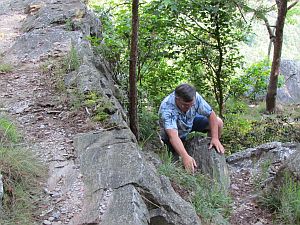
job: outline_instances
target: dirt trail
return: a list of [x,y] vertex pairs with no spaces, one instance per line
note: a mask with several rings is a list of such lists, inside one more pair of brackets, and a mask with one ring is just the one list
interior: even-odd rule
[[[79,167],[74,160],[74,150],[72,144],[72,136],[79,131],[83,121],[74,117],[72,123],[68,123],[70,113],[63,100],[61,95],[50,86],[48,75],[41,72],[40,65],[24,61],[20,66],[16,67],[13,65],[13,71],[5,74],[0,74],[0,110],[5,112],[15,120],[21,132],[24,136],[24,141],[27,148],[32,149],[49,168],[49,175],[47,182],[44,186],[45,200],[46,204],[41,206],[43,209],[40,219],[42,224],[68,224],[71,219],[81,211],[83,196],[83,186],[82,177],[79,171]],[[13,44],[18,36],[23,35],[20,29],[23,21],[26,16],[22,7],[15,7],[10,4],[18,1],[6,0],[1,0],[0,17],[0,64],[3,63],[2,59]]]

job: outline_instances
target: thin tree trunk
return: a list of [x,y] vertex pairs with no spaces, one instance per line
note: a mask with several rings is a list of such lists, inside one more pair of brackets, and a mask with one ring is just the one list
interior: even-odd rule
[[271,113],[275,112],[276,102],[277,88],[279,72],[280,63],[282,50],[283,36],[283,32],[286,14],[287,12],[287,0],[276,0],[278,11],[276,26],[275,36],[274,49],[272,65],[270,77],[266,99],[266,108],[267,112]]
[[138,141],[139,138],[138,126],[137,107],[137,78],[136,73],[137,63],[138,41],[138,27],[139,23],[138,8],[139,0],[133,0],[132,3],[132,24],[131,45],[130,59],[129,72],[129,102],[130,100],[129,107],[129,112],[130,128],[134,135],[135,135]]

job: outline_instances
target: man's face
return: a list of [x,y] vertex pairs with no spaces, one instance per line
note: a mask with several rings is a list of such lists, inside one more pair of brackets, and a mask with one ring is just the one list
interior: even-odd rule
[[195,99],[193,99],[193,100],[189,102],[185,102],[184,100],[179,97],[176,97],[176,104],[179,109],[183,112],[185,113],[186,112],[195,104]]

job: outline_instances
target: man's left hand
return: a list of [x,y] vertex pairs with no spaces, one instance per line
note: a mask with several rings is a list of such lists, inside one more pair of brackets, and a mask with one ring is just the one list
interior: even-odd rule
[[210,148],[215,147],[218,153],[224,154],[225,150],[223,146],[219,140],[218,138],[212,138],[210,144],[209,149],[212,149]]

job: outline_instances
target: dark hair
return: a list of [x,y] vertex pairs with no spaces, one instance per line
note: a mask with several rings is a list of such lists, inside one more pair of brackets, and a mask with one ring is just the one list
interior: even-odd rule
[[178,86],[177,86],[175,90],[175,96],[182,99],[185,102],[189,102],[193,101],[194,98],[196,94],[196,89],[192,86],[188,84],[182,84]]

